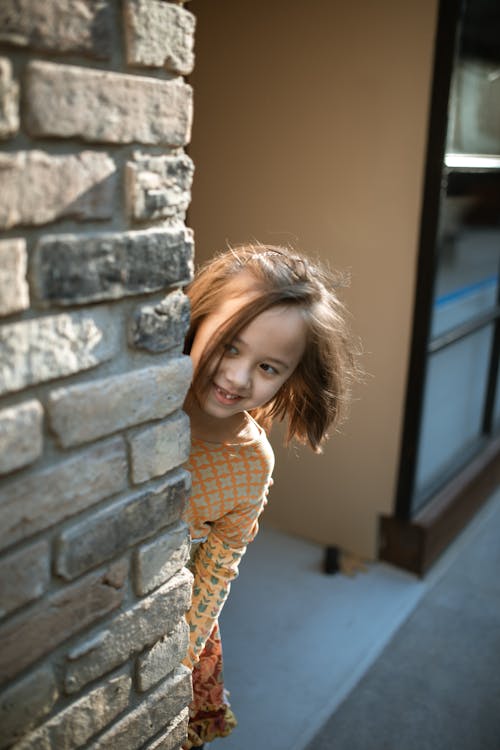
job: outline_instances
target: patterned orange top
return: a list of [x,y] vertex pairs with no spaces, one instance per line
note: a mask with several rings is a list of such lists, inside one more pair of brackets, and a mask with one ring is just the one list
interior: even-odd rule
[[190,458],[186,465],[192,476],[192,491],[183,518],[189,527],[192,540],[194,544],[191,567],[194,576],[192,606],[186,616],[190,629],[190,647],[185,664],[191,667],[196,663],[215,624],[229,593],[230,583],[238,574],[238,565],[248,545],[258,532],[258,519],[267,501],[267,491],[270,485],[274,461],[273,451],[263,430],[258,426],[259,435],[256,439],[236,444],[211,443],[193,438]]

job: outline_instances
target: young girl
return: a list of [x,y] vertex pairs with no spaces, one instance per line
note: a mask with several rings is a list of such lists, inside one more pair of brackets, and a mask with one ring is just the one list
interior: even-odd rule
[[295,439],[319,453],[327,431],[343,419],[355,366],[343,308],[334,291],[335,281],[319,264],[284,248],[261,245],[245,245],[219,255],[203,266],[188,289],[191,306],[191,324],[186,341],[186,351],[193,359],[194,379],[184,407],[191,419],[192,449],[187,467],[192,473],[192,491],[184,516],[192,537],[191,567],[194,577],[192,606],[187,615],[190,632],[190,647],[185,664],[193,669],[193,698],[186,750],[230,733],[237,724],[224,692],[218,619],[246,547],[258,532],[258,519],[267,501],[274,459],[266,434],[274,420],[287,422],[286,442]]

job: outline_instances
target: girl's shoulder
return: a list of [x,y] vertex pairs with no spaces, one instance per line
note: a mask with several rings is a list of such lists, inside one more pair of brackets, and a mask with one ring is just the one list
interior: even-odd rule
[[242,455],[250,458],[259,456],[261,458],[272,467],[274,466],[274,454],[271,445],[263,428],[247,413],[247,424],[245,430],[242,430],[235,441],[228,442],[210,441],[192,436],[192,454],[204,455],[203,454],[215,456],[217,454],[228,457]]

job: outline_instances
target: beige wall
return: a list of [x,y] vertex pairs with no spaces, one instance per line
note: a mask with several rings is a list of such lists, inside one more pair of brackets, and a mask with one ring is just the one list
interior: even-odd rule
[[274,439],[277,456],[275,483],[265,522],[323,543],[336,544],[370,557],[376,554],[378,515],[393,510],[409,344],[437,0],[383,0],[379,2],[260,2],[226,0],[192,1],[189,8],[197,15],[194,129],[191,154],[197,166],[189,222],[194,227],[198,262],[229,243],[253,239],[295,245],[352,274],[352,284],[345,297],[353,316],[353,330],[364,341],[364,366],[370,374],[365,385],[359,387],[349,423],[330,441],[321,458],[305,450],[286,452],[279,445],[279,434]]

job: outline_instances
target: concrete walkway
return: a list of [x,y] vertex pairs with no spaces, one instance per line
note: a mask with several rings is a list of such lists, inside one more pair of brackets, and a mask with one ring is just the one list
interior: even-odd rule
[[243,560],[239,579],[235,582],[221,620],[226,667],[226,685],[231,692],[231,701],[240,725],[230,737],[211,743],[211,747],[229,750],[303,750],[380,655],[383,649],[426,594],[441,578],[488,519],[491,502],[474,520],[423,581],[411,575],[385,564],[372,564],[367,571],[352,578],[341,575],[327,576],[321,572],[323,549],[318,545],[283,534],[264,526]]

